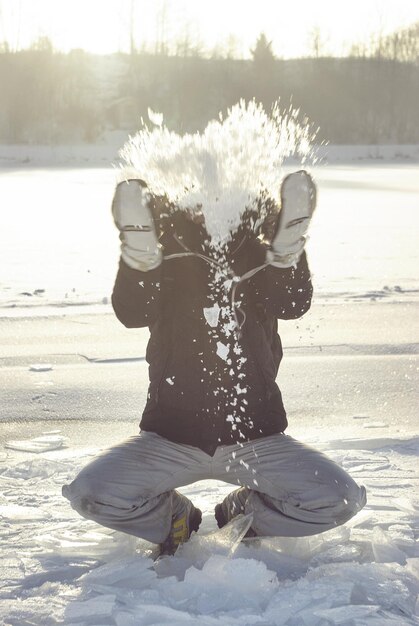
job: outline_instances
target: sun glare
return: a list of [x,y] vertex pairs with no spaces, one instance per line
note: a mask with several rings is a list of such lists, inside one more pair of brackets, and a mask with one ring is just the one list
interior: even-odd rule
[[333,0],[318,0],[315,4],[309,0],[284,3],[277,0],[261,0],[257,3],[244,3],[240,0],[213,0],[207,2],[192,0],[106,0],[36,0],[3,0],[0,4],[0,39],[8,41],[13,49],[28,46],[39,37],[48,36],[56,48],[65,51],[80,48],[99,54],[130,50],[133,43],[137,49],[156,50],[162,42],[171,51],[176,50],[176,42],[183,42],[202,53],[227,52],[234,56],[248,56],[259,34],[264,31],[272,44],[273,52],[283,58],[310,54],[310,39],[315,31],[319,34],[323,51],[328,54],[341,55],[353,43],[365,41],[375,33],[386,33],[419,20],[419,3],[415,0],[400,0],[396,3],[392,0],[354,0],[349,4],[338,3]]

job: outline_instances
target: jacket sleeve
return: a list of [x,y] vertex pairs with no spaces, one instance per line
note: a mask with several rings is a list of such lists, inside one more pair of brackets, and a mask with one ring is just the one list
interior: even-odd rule
[[306,313],[310,308],[313,290],[312,286],[310,273],[305,252],[295,268],[280,269],[270,265],[263,270],[260,283],[255,287],[264,300],[266,310],[279,319],[297,319]]
[[137,328],[149,326],[156,320],[160,307],[161,292],[160,288],[161,280],[161,265],[155,269],[148,272],[143,272],[130,268],[121,258],[112,295],[112,303],[114,311],[118,319],[128,328]]

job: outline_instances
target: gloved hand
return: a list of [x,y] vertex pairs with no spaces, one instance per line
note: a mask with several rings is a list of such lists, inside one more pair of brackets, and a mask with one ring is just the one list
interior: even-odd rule
[[115,223],[120,232],[121,248],[121,255],[126,264],[133,269],[146,272],[155,268],[162,262],[162,252],[159,245],[153,221],[153,217],[148,205],[150,197],[146,189],[145,183],[140,180],[134,179],[117,184],[112,204],[112,212]]
[[289,268],[297,264],[303,252],[305,244],[305,238],[316,204],[316,186],[311,176],[304,169],[290,174],[283,181],[281,187],[281,209],[279,215],[279,224],[266,259],[267,263],[279,268]]

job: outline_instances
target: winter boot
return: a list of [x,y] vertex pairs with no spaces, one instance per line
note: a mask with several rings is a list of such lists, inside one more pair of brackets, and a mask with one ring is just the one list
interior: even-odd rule
[[188,540],[192,532],[198,530],[202,519],[202,511],[195,507],[190,500],[175,490],[172,495],[172,524],[169,534],[165,540],[160,546],[159,555],[173,555],[179,546]]
[[[219,528],[223,527],[234,518],[238,515],[245,513],[245,506],[249,493],[249,488],[242,487],[228,494],[221,504],[217,504],[215,507],[215,517]],[[251,537],[255,537],[256,533],[250,528],[245,535],[246,538]]]

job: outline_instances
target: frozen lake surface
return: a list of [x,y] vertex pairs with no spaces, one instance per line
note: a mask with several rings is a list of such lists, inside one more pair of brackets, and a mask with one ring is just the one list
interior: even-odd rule
[[27,452],[4,448],[0,460],[1,501],[0,566],[0,623],[10,626],[38,625],[119,626],[182,625],[231,626],[413,626],[418,625],[419,559],[418,530],[419,515],[417,455],[419,450],[418,438],[371,438],[354,442],[335,441],[321,447],[368,489],[368,506],[348,524],[323,534],[307,538],[248,540],[240,545],[240,527],[216,532],[213,508],[232,487],[213,481],[202,481],[182,489],[205,513],[201,529],[179,553],[154,563],[152,559],[152,545],[105,529],[78,517],[60,495],[60,490],[97,451],[96,447],[68,447],[59,433],[50,431],[44,438],[44,452],[38,439],[38,453],[33,452],[34,441],[26,441]]
[[61,488],[101,449],[135,433],[147,391],[146,330],[127,330],[110,314],[97,315],[97,309],[110,312],[108,301],[118,261],[118,237],[109,212],[115,177],[111,169],[0,169],[1,216],[0,279],[0,535],[0,624],[7,626],[148,626],[153,625],[254,626],[419,626],[419,500],[417,387],[419,167],[415,165],[366,165],[321,167],[314,171],[319,187],[319,205],[308,246],[317,294],[313,306],[304,319],[280,324],[286,354],[279,373],[290,420],[289,434],[326,452],[367,488],[368,502],[364,510],[343,527],[310,538],[249,540],[240,544],[240,527],[217,533],[213,509],[232,487],[215,481],[202,481],[181,489],[204,511],[201,529],[178,555],[153,563],[152,545],[105,529],[78,517],[61,495]]
[[[112,168],[56,169],[21,168],[0,170],[0,194],[3,204],[0,220],[2,243],[0,247],[0,314],[16,314],[15,307],[32,307],[32,312],[49,305],[106,304],[109,300],[117,267],[119,248],[118,234],[112,222],[110,208],[116,174]],[[418,274],[419,258],[417,235],[419,224],[419,165],[376,165],[322,166],[313,170],[319,191],[318,208],[311,228],[308,249],[317,297],[360,298],[382,298],[395,301],[417,299],[419,284]]]

